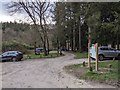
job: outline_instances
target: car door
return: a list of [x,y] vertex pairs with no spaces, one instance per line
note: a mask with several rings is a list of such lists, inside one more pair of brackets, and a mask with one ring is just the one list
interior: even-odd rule
[[117,57],[118,54],[115,49],[111,48],[109,48],[110,56],[111,57]]
[[6,52],[2,54],[2,60],[8,60],[9,58],[9,52]]
[[107,47],[103,48],[102,47],[102,52],[105,57],[110,57],[110,55],[109,51]]
[[8,57],[9,59],[13,59],[11,58],[15,56],[15,52],[11,52],[13,51],[9,52]]

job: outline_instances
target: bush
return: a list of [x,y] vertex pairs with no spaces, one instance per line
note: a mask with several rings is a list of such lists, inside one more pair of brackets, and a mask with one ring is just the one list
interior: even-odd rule
[[92,72],[93,70],[92,66],[91,68],[90,66],[89,71]]
[[11,50],[19,51],[25,54],[30,52],[28,50],[30,47],[27,45],[16,42],[9,42],[11,43],[7,42],[3,42],[5,43],[2,43],[2,52],[8,51]]

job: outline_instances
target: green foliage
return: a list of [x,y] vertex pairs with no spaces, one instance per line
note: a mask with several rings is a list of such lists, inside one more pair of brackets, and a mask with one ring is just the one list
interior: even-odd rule
[[[57,36],[58,41],[59,39],[60,46],[64,47],[65,45],[66,47],[66,42],[68,43],[69,41],[70,45],[70,48],[71,46],[72,50],[76,48],[78,49],[80,45],[79,45],[78,41],[79,41],[79,32],[80,28],[82,28],[81,32],[83,33],[80,35],[81,37],[81,41],[85,44],[82,44],[82,49],[88,47],[87,46],[87,32],[86,34],[87,30],[87,25],[85,25],[85,22],[82,26],[80,23],[80,15],[84,16],[83,15],[85,14],[86,4],[82,3],[68,3],[62,2],[64,3],[58,2],[57,2],[55,7],[54,16],[55,16],[54,19],[56,22],[56,29],[55,27],[56,32],[55,35],[57,35],[53,37],[56,37]],[[73,43],[75,44],[73,47]],[[84,51],[86,49],[82,50]],[[83,7],[80,7],[81,6]]]
[[29,30],[30,29],[30,25],[26,23],[22,23],[12,22],[4,22],[2,25],[2,31],[3,29],[4,33],[6,28],[10,28],[17,32],[22,31]]
[[[109,81],[113,82],[111,81],[116,81],[120,80],[119,73],[119,66],[118,65],[119,61],[115,60],[117,61],[114,61],[110,60],[112,61],[103,62],[99,62],[99,71],[96,72],[95,69],[95,63],[92,63],[91,65],[93,69],[92,73],[90,70],[89,72],[89,68],[85,67],[81,67],[82,65],[83,64],[78,64],[72,65],[65,67],[68,69],[76,71],[73,73],[78,72],[79,73],[78,69],[79,70],[83,70],[82,71],[81,73],[85,73],[79,76],[80,79],[92,80],[101,82],[105,82],[109,80]],[[109,63],[110,65],[111,63],[112,67],[111,69],[107,67]]]
[[47,58],[53,58],[61,56],[64,56],[62,55],[58,55],[57,52],[52,51],[48,54],[50,55],[45,56],[44,53],[40,53],[40,55],[36,55],[33,53],[29,54],[25,54],[24,57],[24,59],[34,59]]
[[6,28],[5,23],[2,24],[2,30],[4,34]]
[[[119,28],[120,24],[119,20],[120,12],[119,6],[120,8],[120,3],[112,2],[104,2],[86,3],[64,3],[66,2],[61,3],[57,2],[55,7],[54,16],[55,16],[54,19],[56,22],[56,35],[61,45],[62,46],[66,46],[66,42],[70,41],[70,46],[72,49],[72,50],[76,48],[78,49],[80,45],[79,44],[79,40],[81,40],[82,46],[81,44],[82,51],[83,51],[87,50],[88,36],[89,34],[91,35],[92,43],[96,43],[97,42],[101,45],[111,44],[111,45],[115,46],[115,45],[120,43],[120,32]],[[81,16],[84,23],[80,23],[80,18]],[[88,32],[88,26],[91,30],[91,33],[89,33]],[[79,32],[81,29],[81,35]],[[58,42],[54,42],[54,44],[56,43]],[[83,49],[84,48],[86,49]]]
[[5,52],[3,51],[15,50],[20,51],[24,53],[29,53],[28,50],[33,49],[33,47],[28,45],[24,44],[14,41],[12,42],[3,42],[2,45],[2,51]]
[[[120,39],[117,38],[120,38],[120,32],[119,27],[120,25],[119,23],[120,19],[119,21],[120,8],[119,10],[120,3],[111,3],[107,2],[109,3],[85,3],[87,4],[83,7],[86,7],[85,12],[86,10],[86,14],[82,14],[85,16],[85,21],[87,24],[89,28],[90,26],[91,30],[91,34],[90,32],[92,39],[92,43],[96,43],[97,42],[102,45],[109,44],[111,44],[115,46],[115,44],[119,44],[120,43]],[[80,38],[83,40],[88,38],[85,38],[85,36],[87,36],[88,35],[84,35],[84,37],[84,38]],[[85,43],[86,40],[82,42],[83,43]],[[81,15],[80,13],[79,15]],[[82,33],[83,35],[83,32]]]
[[93,73],[93,69],[91,66],[89,69],[90,74],[92,72],[94,75],[95,73]]
[[113,44],[114,42],[114,45],[118,43],[120,43],[120,40],[118,39],[120,35],[120,30],[118,28],[120,25],[120,24],[118,25],[120,9],[119,10],[120,3],[106,2],[108,3],[89,3],[89,7],[90,7],[86,20],[88,24],[88,25],[91,29],[92,43],[98,42],[98,43],[102,45],[107,44]]

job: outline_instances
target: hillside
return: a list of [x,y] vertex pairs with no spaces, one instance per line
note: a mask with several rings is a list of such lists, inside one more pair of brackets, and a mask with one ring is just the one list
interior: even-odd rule
[[[38,47],[42,47],[42,43],[38,32],[32,28],[34,26],[25,23],[25,24],[12,23],[11,21],[10,23],[6,22],[8,23],[3,23],[2,26],[1,35],[2,33],[2,40],[3,48],[6,44],[9,45],[13,43],[18,43],[28,46],[32,46],[33,48],[36,41],[36,46]],[[52,29],[50,29],[48,33],[49,40],[50,46],[51,49],[52,47],[51,39],[52,35],[52,32],[51,34]]]

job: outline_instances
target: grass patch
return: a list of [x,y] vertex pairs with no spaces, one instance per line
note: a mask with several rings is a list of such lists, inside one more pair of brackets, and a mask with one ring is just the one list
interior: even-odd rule
[[87,58],[88,56],[88,52],[81,52],[83,53],[77,52],[72,53],[75,55],[75,59]]
[[[120,81],[120,76],[119,74],[120,68],[118,68],[118,65],[120,62],[117,60],[114,61],[112,60],[104,62],[99,62],[99,71],[95,71],[95,63],[92,63],[91,65],[93,69],[93,71],[89,71],[89,68],[88,68],[86,63],[86,68],[85,66],[84,68],[82,64],[75,64],[77,65],[73,64],[75,65],[66,66],[65,69],[67,72],[75,76],[77,76],[77,78],[86,80],[91,81],[95,81],[109,84],[114,85],[115,85],[120,86],[120,85],[118,85],[118,81]],[[108,66],[110,63],[112,66],[110,69]]]
[[[48,54],[50,55],[45,56],[44,53],[40,53],[40,55],[36,55],[33,53],[24,55],[24,59],[34,59],[47,58],[53,58],[61,56],[61,55],[58,55],[56,51],[52,51]],[[64,55],[62,55],[62,56],[63,56]]]

